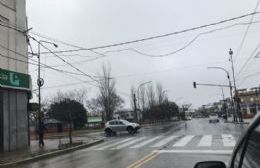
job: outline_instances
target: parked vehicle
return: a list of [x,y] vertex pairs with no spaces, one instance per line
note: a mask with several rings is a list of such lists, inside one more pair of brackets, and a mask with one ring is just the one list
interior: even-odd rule
[[[246,132],[240,138],[233,152],[230,163],[229,162],[228,168],[259,168],[260,166],[260,158],[259,160],[260,152],[260,114],[258,114],[253,121],[249,126]],[[193,167],[196,168],[227,168],[225,164],[223,162],[217,161],[207,161],[203,162],[199,162]]]
[[187,120],[191,120],[193,118],[191,116],[187,116],[186,119]]
[[114,120],[108,121],[105,125],[105,130],[104,130],[106,135],[109,136],[116,135],[117,132],[121,132],[126,131],[130,134],[134,134],[135,133],[141,128],[139,124],[135,123],[127,122],[129,121],[120,119],[118,120]]
[[212,123],[219,122],[219,119],[217,114],[213,113],[209,115],[209,123]]

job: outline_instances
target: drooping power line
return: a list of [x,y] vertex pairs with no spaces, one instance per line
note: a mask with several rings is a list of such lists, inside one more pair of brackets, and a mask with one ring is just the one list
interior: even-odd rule
[[[236,61],[243,46],[247,35],[252,22],[253,22],[254,16],[256,15],[252,15],[249,22],[251,24],[248,24],[248,25],[243,36],[241,41],[237,50],[236,55],[234,59]],[[258,0],[255,7],[254,12],[256,12],[260,2],[260,0]]]
[[[231,18],[208,24],[203,25],[195,27],[189,28],[182,30],[174,32],[161,35],[153,36],[145,38],[138,39],[130,41],[128,41],[117,43],[106,45],[89,48],[83,48],[67,50],[55,51],[55,53],[64,53],[71,52],[82,51],[87,50],[92,51],[94,50],[107,48],[120,46],[125,45],[142,42],[155,39],[161,38],[165,37],[179,34],[184,33],[209,27],[214,26],[225,23],[240,19],[250,16],[255,15],[260,13],[260,12],[253,12],[248,14],[247,14]],[[51,52],[42,52],[42,54],[46,54]]]

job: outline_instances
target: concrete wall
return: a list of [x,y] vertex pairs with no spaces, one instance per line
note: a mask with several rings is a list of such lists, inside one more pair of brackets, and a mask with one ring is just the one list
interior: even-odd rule
[[27,111],[28,97],[26,92],[23,92],[15,90],[0,90],[0,150],[3,151],[10,151],[22,149],[27,148],[29,143],[28,138],[28,118]]
[[[26,36],[22,33],[18,31],[12,29],[7,27],[10,27],[24,31],[27,29],[26,15],[25,0],[0,0],[0,55],[0,68],[28,74],[28,67],[27,60],[28,62],[27,53],[27,47]],[[10,58],[6,58],[2,56],[3,55]],[[21,60],[21,61],[14,60],[16,59]]]

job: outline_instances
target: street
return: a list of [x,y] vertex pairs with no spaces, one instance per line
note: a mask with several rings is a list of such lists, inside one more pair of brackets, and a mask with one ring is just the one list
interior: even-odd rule
[[196,162],[206,160],[220,160],[228,163],[231,152],[239,136],[247,126],[246,124],[241,124],[225,123],[221,120],[220,123],[209,123],[207,118],[203,119],[193,119],[189,121],[174,122],[160,126],[153,126],[141,129],[138,134],[132,136],[125,133],[118,134],[116,137],[110,137],[106,138],[104,143],[88,148],[52,158],[17,166],[17,167],[22,168],[83,168],[87,167],[92,168],[111,167],[115,168],[136,167],[159,168],[157,167],[170,168],[188,168],[193,167]]

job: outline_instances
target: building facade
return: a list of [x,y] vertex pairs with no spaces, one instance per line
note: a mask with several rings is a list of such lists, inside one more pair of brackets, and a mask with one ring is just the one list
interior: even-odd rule
[[133,110],[129,109],[124,109],[114,112],[114,118],[119,119],[117,118],[124,119],[130,121],[134,121],[135,117],[135,112]]
[[240,105],[242,114],[244,118],[250,118],[254,116],[255,114],[260,112],[260,88],[258,87],[256,88],[246,89],[242,89],[238,91],[238,93],[240,100]]
[[29,144],[28,105],[31,87],[30,82],[30,77],[28,74],[28,67],[27,44],[27,38],[25,33],[27,29],[27,20],[26,15],[25,0],[0,0],[0,151],[12,151],[27,148]]

